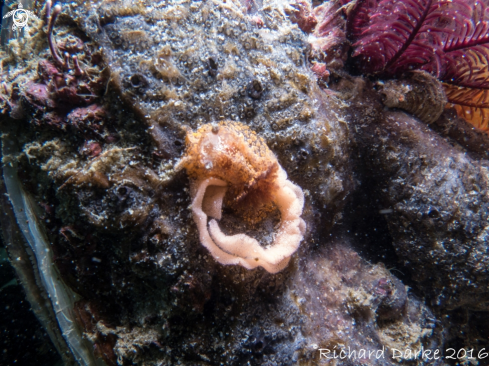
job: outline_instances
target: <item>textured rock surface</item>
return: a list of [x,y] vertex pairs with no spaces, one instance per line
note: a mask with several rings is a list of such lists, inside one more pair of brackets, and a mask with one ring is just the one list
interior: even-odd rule
[[[436,349],[440,344],[441,339],[440,328],[436,329],[435,318],[429,309],[412,295],[408,295],[404,284],[396,278],[381,264],[372,266],[366,263],[348,245],[338,244],[333,241],[329,243],[329,249],[321,251],[317,257],[302,261],[299,273],[292,279],[291,293],[302,314],[308,318],[301,328],[309,343],[302,355],[304,361],[309,360],[312,364],[319,363],[321,359],[317,348],[331,350],[330,358],[334,350],[337,354],[348,345],[351,351],[356,350],[355,356],[349,356],[350,360],[358,362],[362,357],[358,355],[362,349],[372,353],[384,349],[418,349],[422,346],[428,349]],[[384,358],[371,357],[370,362],[377,365],[391,364],[392,359],[390,354]],[[343,237],[342,242],[349,241]],[[401,358],[399,362],[408,360]]]
[[[185,2],[138,4],[124,7],[112,2],[82,3],[75,7],[65,6],[55,26],[54,36],[58,44],[82,43],[75,51],[85,74],[77,77],[53,62],[44,39],[27,39],[30,45],[41,48],[40,60],[5,63],[7,68],[22,70],[22,76],[9,84],[19,92],[4,108],[17,111],[27,132],[22,137],[23,155],[5,159],[19,159],[31,194],[40,202],[61,273],[69,284],[86,299],[78,304],[75,313],[95,346],[95,354],[110,364],[121,362],[150,363],[159,360],[171,363],[184,362],[239,363],[271,356],[277,364],[287,364],[307,344],[301,333],[299,308],[285,296],[289,270],[276,276],[230,267],[221,268],[199,243],[197,230],[191,219],[189,185],[184,172],[176,173],[173,167],[183,152],[186,129],[225,119],[241,121],[263,136],[293,182],[308,190],[306,214],[313,224],[323,215],[325,225],[331,227],[352,184],[348,174],[346,123],[329,106],[341,102],[321,91],[304,61],[305,35],[272,3],[258,13],[249,15],[239,2]],[[250,226],[232,211],[222,223],[224,230],[252,231],[258,241],[270,244],[278,216],[266,217]],[[82,87],[89,77],[97,86],[88,100],[70,96],[87,93]],[[251,16],[263,18],[265,29],[255,25]],[[72,83],[61,84],[60,73]],[[59,104],[60,94],[71,99]]]
[[[488,292],[487,287],[489,278],[487,274],[488,259],[487,252],[488,182],[488,161],[469,158],[459,147],[451,145],[418,120],[401,112],[384,112],[373,94],[352,107],[352,119],[357,126],[355,137],[357,148],[362,150],[361,162],[367,168],[365,173],[382,181],[378,188],[381,200],[385,208],[392,210],[386,217],[393,240],[393,244],[406,267],[410,268],[416,281],[424,288],[434,304],[452,308],[466,305],[480,310],[487,309]],[[369,92],[366,87],[363,97]],[[370,106],[365,108],[366,101]]]
[[[344,70],[348,46],[339,4],[325,4],[312,12],[309,1],[147,1],[131,2],[81,1],[64,4],[51,36],[42,18],[21,39],[12,39],[2,54],[1,94],[3,143],[19,145],[20,153],[3,156],[3,164],[18,163],[20,180],[37,207],[63,280],[81,296],[73,311],[96,356],[108,365],[261,365],[320,364],[318,348],[376,350],[487,346],[484,318],[488,309],[488,191],[487,138],[467,128],[447,112],[430,127],[410,115],[384,107],[379,86],[362,77],[352,78]],[[191,184],[185,171],[174,169],[184,154],[186,132],[220,121],[238,121],[261,136],[291,180],[304,190],[305,202],[302,217],[308,226],[300,247],[284,270],[276,274],[218,264],[201,244],[191,209]],[[243,231],[268,247],[282,218],[274,206],[250,221],[250,215],[225,204],[219,225],[227,235]],[[402,80],[419,84],[408,97],[412,105],[424,98],[422,80]],[[371,365],[411,364],[406,358],[397,360],[369,358]],[[53,59],[47,40],[52,36],[63,61]],[[435,82],[429,90],[436,100],[442,97]],[[366,361],[338,360],[338,366]]]

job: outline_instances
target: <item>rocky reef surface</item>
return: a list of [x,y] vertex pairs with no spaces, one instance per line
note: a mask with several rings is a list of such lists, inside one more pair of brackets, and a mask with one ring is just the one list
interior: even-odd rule
[[[444,107],[447,100],[438,80],[419,70],[385,83],[349,70],[347,30],[339,1],[314,4],[305,0],[101,1],[40,3],[30,27],[10,39],[0,54],[2,67],[0,88],[3,174],[1,226],[6,247],[30,303],[66,364],[97,365],[397,365],[445,365],[471,361],[466,355],[455,362],[447,349],[473,349],[474,358],[489,344],[489,253],[489,167],[488,158],[489,138]],[[413,355],[421,349],[431,351],[431,358]],[[203,183],[208,184],[197,206],[196,198]],[[273,251],[265,266],[257,263]],[[217,220],[225,241],[214,230]],[[205,131],[205,140],[197,140],[198,131]],[[342,351],[351,356],[331,359]]]

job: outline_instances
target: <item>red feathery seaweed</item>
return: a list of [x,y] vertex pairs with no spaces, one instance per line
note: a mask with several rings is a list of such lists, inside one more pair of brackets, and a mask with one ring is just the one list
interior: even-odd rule
[[488,0],[474,2],[471,15],[464,23],[462,27],[448,37],[443,49],[445,54],[447,66],[446,71],[441,79],[444,83],[445,89],[449,103],[454,107],[459,115],[480,129],[489,132],[489,13]]
[[349,14],[347,30],[354,43],[354,52],[352,56],[357,59],[359,68],[366,73],[380,73],[390,75],[394,75],[413,69],[422,69],[439,76],[443,70],[444,62],[443,47],[446,36],[463,24],[466,18],[470,16],[471,6],[464,0],[363,0],[359,0]]
[[482,129],[489,130],[489,0],[359,0],[351,3],[348,13],[347,35],[352,42],[354,50],[352,56],[356,67],[364,73],[392,77],[398,76],[407,71],[421,69],[431,73],[443,82],[450,105],[454,106],[460,116]]

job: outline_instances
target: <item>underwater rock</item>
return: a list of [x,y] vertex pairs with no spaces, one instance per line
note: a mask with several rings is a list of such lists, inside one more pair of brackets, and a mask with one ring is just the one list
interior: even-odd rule
[[[330,1],[313,9],[311,1],[184,0],[123,2],[78,0],[53,6],[49,1],[21,38],[11,38],[0,53],[2,66],[0,94],[3,176],[7,189],[4,199],[9,208],[0,221],[14,261],[17,252],[35,254],[16,267],[35,310],[66,362],[88,365],[197,365],[270,365],[317,364],[322,362],[319,348],[369,350],[411,348],[439,349],[456,338],[448,316],[463,308],[487,311],[487,173],[483,141],[446,113],[428,126],[413,116],[384,108],[381,90],[365,76],[349,76],[345,1]],[[211,240],[236,263],[243,259],[241,242],[266,257],[285,231],[293,238],[286,253],[265,268],[226,266],[203,245],[202,232],[209,230]],[[346,209],[353,192],[363,194],[382,207],[389,230],[382,248],[352,228],[379,208],[373,204],[365,210]],[[377,365],[411,364],[407,357],[356,361]],[[414,114],[422,93],[420,84],[410,110]],[[388,271],[403,267],[399,279]],[[442,120],[450,120],[450,128],[442,131]],[[338,360],[337,365],[357,364],[351,360]],[[429,91],[440,97],[435,81]],[[377,250],[390,255],[368,256]],[[201,221],[195,220],[195,212],[200,209]]]
[[480,130],[456,115],[456,112],[452,110],[446,110],[437,121],[430,125],[431,129],[432,129],[442,136],[443,136],[453,145],[459,145],[466,150],[468,154],[474,158],[478,159],[482,158],[489,159],[489,138],[488,134]]
[[[26,187],[25,196],[44,205],[39,214],[52,247],[53,257],[64,283],[82,297],[74,306],[77,322],[95,349],[85,349],[107,363],[187,362],[192,359],[239,364],[244,360],[288,364],[304,344],[296,305],[282,297],[286,290],[286,280],[295,265],[274,276],[239,268],[222,268],[199,243],[199,236],[189,208],[191,193],[187,175],[174,169],[184,150],[184,139],[188,128],[196,129],[210,122],[238,121],[258,135],[280,169],[280,175],[306,189],[307,215],[317,222],[322,216],[325,227],[333,227],[352,185],[347,154],[348,128],[341,116],[341,100],[320,90],[303,56],[308,45],[304,33],[289,20],[283,9],[271,3],[249,15],[237,1],[186,2],[153,2],[123,7],[111,2],[69,4],[47,10],[48,33],[35,37],[25,39],[31,48],[40,48],[39,57],[31,61],[25,54],[16,54],[21,63],[5,58],[3,67],[20,76],[7,85],[15,84],[25,103],[21,103],[25,116],[18,125],[8,117],[2,122],[4,129],[11,128],[3,140],[16,142],[22,151],[4,155],[4,164],[14,160],[19,165],[20,179]],[[273,244],[277,227],[286,211],[274,209],[247,223],[240,218],[241,212],[228,212],[227,207],[219,226],[254,237],[264,247]],[[302,218],[295,218],[301,228],[295,246],[305,234]],[[266,293],[272,302],[278,295],[277,307],[260,300]],[[7,100],[12,104],[22,98],[12,93]],[[258,312],[265,325],[257,329],[256,318]],[[281,318],[286,325],[278,326],[273,318]],[[251,18],[259,16],[264,21],[262,26]],[[76,350],[73,338],[68,340],[69,347]],[[69,55],[64,59],[59,56],[60,49]],[[296,196],[303,206],[302,192]],[[223,350],[222,341],[230,346]]]
[[[468,157],[460,145],[453,146],[413,117],[401,112],[383,111],[379,98],[365,87],[362,97],[352,108],[352,121],[357,125],[355,136],[356,148],[364,152],[358,162],[363,165],[362,173],[379,180],[378,194],[382,204],[389,212],[385,215],[397,254],[429,297],[433,304],[451,309],[464,306],[487,311],[489,295],[487,288],[489,278],[487,270],[489,264],[487,255],[487,220],[489,213],[489,173],[487,160]],[[365,97],[368,101],[369,108],[365,110]]]
[[[271,5],[263,4],[265,24],[271,29],[261,29],[253,24],[242,10],[239,2],[222,3],[215,1],[186,3],[171,6],[155,5],[152,11],[133,7],[134,14],[116,17],[117,9],[108,3],[102,6],[96,14],[91,8],[82,14],[82,7],[73,10],[73,15],[87,33],[103,47],[112,76],[111,82],[135,112],[150,128],[155,148],[174,158],[180,153],[169,147],[184,137],[183,126],[195,128],[205,123],[227,120],[240,121],[262,135],[293,181],[301,180],[301,187],[309,189],[315,198],[334,208],[352,187],[348,177],[348,166],[345,152],[348,130],[326,105],[340,102],[320,91],[303,58],[308,45],[305,35],[282,14],[276,12]],[[107,12],[111,14],[110,20],[105,17],[99,28],[95,20]],[[133,28],[139,29],[136,33],[125,30]],[[126,39],[119,45],[118,39]]]
[[[368,358],[359,354],[360,350],[375,352],[384,349],[418,349],[422,346],[428,349],[436,349],[442,339],[441,328],[436,326],[434,315],[427,306],[406,290],[405,286],[382,265],[371,265],[362,260],[358,254],[348,245],[348,239],[341,242],[332,241],[327,249],[321,250],[321,256],[301,261],[299,270],[291,280],[290,293],[305,318],[301,329],[308,342],[309,348],[302,355],[301,361],[307,364],[321,364],[321,358],[316,349],[322,349],[326,352],[330,351],[329,357],[333,357],[333,350],[338,354],[342,350],[351,356],[344,359],[360,363],[362,358]],[[398,362],[389,357],[371,357],[369,365],[389,365]],[[401,357],[398,361],[406,361]]]

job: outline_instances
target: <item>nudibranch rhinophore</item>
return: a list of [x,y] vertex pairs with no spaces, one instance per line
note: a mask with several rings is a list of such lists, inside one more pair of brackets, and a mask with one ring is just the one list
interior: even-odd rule
[[[288,180],[286,173],[279,164],[276,157],[267,146],[264,140],[246,126],[236,122],[222,122],[218,124],[207,124],[202,126],[195,132],[189,132],[186,139],[187,149],[185,155],[177,165],[177,169],[185,168],[192,181],[191,189],[193,218],[197,225],[201,242],[218,262],[225,265],[241,265],[249,270],[260,266],[271,273],[276,273],[284,269],[289,262],[291,256],[298,248],[305,232],[306,225],[301,216],[304,203],[304,196],[301,188]],[[221,230],[216,220],[221,220],[223,199],[227,193],[236,204],[251,206],[258,211],[263,205],[274,204],[280,212],[281,219],[279,228],[271,247],[265,248],[255,239],[245,234],[225,235]],[[208,216],[212,218],[208,224]]]

